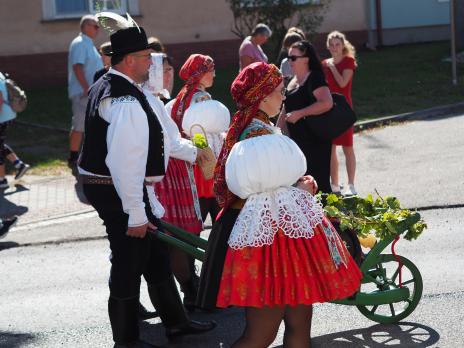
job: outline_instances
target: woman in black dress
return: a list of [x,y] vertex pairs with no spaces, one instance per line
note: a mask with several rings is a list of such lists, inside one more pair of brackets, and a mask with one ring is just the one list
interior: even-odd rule
[[277,125],[284,130],[286,129],[289,135],[298,145],[305,155],[307,162],[307,175],[313,176],[322,192],[331,193],[330,178],[331,140],[324,139],[310,129],[306,123],[305,118],[321,114],[331,109],[333,104],[331,95],[327,85],[320,61],[314,48],[308,41],[300,41],[293,44],[289,50],[289,59],[291,67],[295,75],[287,87],[286,99]]

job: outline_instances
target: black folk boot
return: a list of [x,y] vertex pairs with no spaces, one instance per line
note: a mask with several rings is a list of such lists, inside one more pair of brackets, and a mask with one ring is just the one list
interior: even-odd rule
[[138,297],[127,299],[117,299],[110,297],[108,301],[108,311],[113,334],[113,339],[115,343],[114,348],[157,348],[155,346],[143,341],[139,340],[139,327],[138,323],[139,321],[138,313],[139,307],[139,301]]
[[172,276],[160,284],[148,284],[148,293],[154,307],[157,311],[166,329],[166,336],[170,339],[180,336],[194,334],[200,334],[211,330],[215,328],[216,324],[214,321],[207,321],[203,322],[190,320],[187,315],[175,283],[173,276]]
[[189,257],[189,264],[190,276],[190,280],[184,283],[180,283],[180,288],[184,295],[183,299],[183,303],[188,312],[193,312],[197,308],[195,304],[198,292],[199,285],[200,279],[196,272],[195,260],[193,257]]
[[145,320],[157,317],[159,316],[157,312],[155,310],[154,312],[150,311],[140,302],[139,303],[139,310],[138,308],[139,315],[139,319],[141,320]]

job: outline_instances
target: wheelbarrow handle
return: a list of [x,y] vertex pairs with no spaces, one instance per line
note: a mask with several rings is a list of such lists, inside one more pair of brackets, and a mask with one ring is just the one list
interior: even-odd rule
[[149,235],[172,246],[185,252],[191,256],[203,262],[205,257],[205,252],[196,248],[196,247],[176,238],[165,233],[159,229],[153,230],[155,229],[148,228],[147,231]]
[[200,237],[186,231],[179,227],[166,222],[162,220],[159,220],[157,225],[163,230],[167,231],[182,241],[202,250],[206,250],[208,242]]

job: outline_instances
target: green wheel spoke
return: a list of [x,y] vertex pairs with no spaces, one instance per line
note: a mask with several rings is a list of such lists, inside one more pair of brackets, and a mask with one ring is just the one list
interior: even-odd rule
[[365,278],[366,280],[375,284],[378,286],[381,286],[384,285],[375,278],[369,275],[365,275]]
[[390,310],[391,311],[393,318],[396,314],[395,313],[394,307],[392,303],[389,304]]
[[409,281],[402,282],[402,285],[406,285],[412,283],[416,282],[415,281],[414,277],[413,279],[407,280]]
[[399,273],[400,269],[400,267],[398,267],[392,276],[391,279],[393,282],[395,281]]
[[370,311],[370,313],[374,314],[378,307],[378,305],[377,305],[373,306],[373,307]]

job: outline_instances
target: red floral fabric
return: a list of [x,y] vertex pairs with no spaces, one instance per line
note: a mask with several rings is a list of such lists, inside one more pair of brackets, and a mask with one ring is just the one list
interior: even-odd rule
[[[217,302],[217,307],[240,306],[254,307],[311,304],[349,297],[359,289],[362,274],[357,265],[344,247],[344,252],[347,259],[347,266],[341,264],[337,269],[329,252],[326,236],[319,224],[314,230],[314,235],[311,239],[303,238],[291,238],[286,236],[281,229],[275,234],[273,244],[260,247],[247,247],[237,250],[229,248],[227,252]],[[325,224],[330,223],[324,219]]]
[[275,65],[262,62],[256,62],[244,68],[234,80],[231,87],[231,94],[238,108],[232,119],[224,144],[218,158],[214,174],[214,190],[218,203],[224,210],[237,198],[233,193],[228,190],[225,178],[225,164],[229,153],[243,131],[257,113],[260,102],[276,88],[282,81],[282,76],[279,70]]
[[197,214],[194,207],[194,199],[190,182],[187,170],[187,163],[184,161],[170,158],[166,174],[162,181],[154,184],[155,191],[161,204],[165,209],[165,214],[162,219],[183,229],[195,235],[199,235],[203,227],[201,218]]

